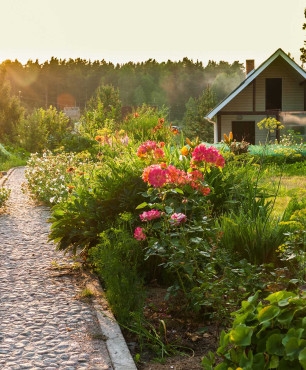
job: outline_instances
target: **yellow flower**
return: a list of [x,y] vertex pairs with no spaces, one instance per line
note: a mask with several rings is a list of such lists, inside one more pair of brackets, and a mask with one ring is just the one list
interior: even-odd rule
[[233,138],[233,134],[231,131],[229,134],[229,140],[231,140],[232,142]]
[[187,156],[189,152],[188,148],[185,146],[181,149],[181,151],[182,155]]

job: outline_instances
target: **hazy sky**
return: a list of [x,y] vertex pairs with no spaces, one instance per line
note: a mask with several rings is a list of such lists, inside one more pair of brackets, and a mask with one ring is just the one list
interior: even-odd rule
[[129,61],[143,61],[154,57],[157,61],[178,60],[186,56],[194,60],[202,60],[205,66],[209,59],[228,61],[254,59],[256,67],[280,47],[291,54],[300,65],[300,49],[305,38],[305,33],[302,29],[302,25],[305,21],[304,14],[305,0],[147,0],[0,0],[1,10],[0,35],[1,34],[0,61],[16,58],[23,63],[30,59],[44,61],[52,56],[60,58],[79,57],[92,60],[97,59],[121,63]]

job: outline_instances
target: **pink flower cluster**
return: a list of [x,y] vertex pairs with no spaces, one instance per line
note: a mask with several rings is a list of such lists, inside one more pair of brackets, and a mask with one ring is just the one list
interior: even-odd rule
[[204,162],[213,164],[218,167],[224,167],[225,161],[223,157],[220,153],[215,147],[211,146],[207,148],[204,144],[199,144],[194,150],[192,154],[192,165],[197,165],[202,162],[204,161]]
[[188,184],[194,189],[202,192],[203,196],[209,194],[210,190],[209,188],[202,185],[203,175],[200,171],[195,170],[190,173],[186,173],[186,172],[178,169],[174,166],[170,165],[167,167],[165,163],[158,165],[152,165],[144,169],[142,177],[145,183],[147,182],[154,187],[162,187],[166,184],[173,184],[176,186],[182,186]]
[[157,210],[151,209],[153,210],[151,210],[147,212],[143,212],[140,216],[141,221],[146,222],[146,221],[150,221],[154,219],[160,218],[161,217],[161,213]]
[[141,227],[137,227],[134,232],[134,238],[140,241],[143,240],[147,239],[146,238],[146,237],[144,233],[142,228]]
[[147,157],[149,153],[154,155],[152,156],[156,159],[164,158],[165,154],[162,148],[166,144],[163,142],[157,143],[153,141],[147,141],[138,147],[137,154],[137,156],[140,158]]
[[178,225],[182,223],[187,221],[187,216],[185,214],[181,213],[175,213],[171,215],[171,220],[170,222],[174,225]]

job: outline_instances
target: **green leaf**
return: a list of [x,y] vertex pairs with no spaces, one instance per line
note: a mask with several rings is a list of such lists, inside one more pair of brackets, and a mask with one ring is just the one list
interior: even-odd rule
[[281,314],[277,317],[277,321],[283,325],[287,327],[289,326],[294,316],[296,311],[291,309],[291,310],[281,312]]
[[253,362],[253,370],[260,370],[264,369],[265,365],[265,357],[263,353],[256,353],[258,354],[254,355]]
[[279,364],[279,357],[274,355],[271,358],[269,365],[269,369],[273,369],[278,368]]
[[280,302],[281,301],[290,298],[297,297],[296,293],[284,291],[280,291],[271,294],[266,298],[271,304]]
[[291,360],[296,359],[298,356],[300,351],[304,349],[306,346],[306,340],[299,340],[295,337],[289,339],[285,346],[286,354],[289,358]]
[[306,347],[300,351],[298,359],[304,370],[306,369]]
[[215,362],[215,356],[213,352],[209,351],[207,355],[202,359],[202,365],[204,370],[213,370],[213,365]]
[[266,321],[269,321],[276,317],[281,311],[279,307],[270,305],[265,307],[260,310],[257,317],[259,322],[262,323]]
[[249,303],[254,304],[258,299],[259,293],[262,291],[258,290],[254,295],[249,297],[248,300]]
[[215,368],[215,370],[228,370],[228,368],[227,364],[222,362],[223,363],[218,364]]
[[180,194],[184,194],[184,193],[181,189],[177,188],[173,189],[178,193]]
[[146,202],[144,202],[142,203],[135,208],[137,209],[141,209],[146,207],[147,205],[148,207],[148,203]]
[[291,361],[287,360],[283,358],[282,358],[279,363],[279,367],[278,370],[301,370],[301,367],[298,361],[299,360]]
[[279,334],[272,334],[268,339],[266,343],[266,350],[268,354],[281,356],[285,354],[283,343],[282,345],[282,340],[284,336],[285,335]]
[[296,339],[300,340],[304,331],[303,327],[298,329],[292,328],[291,327],[285,336],[282,341],[283,345],[285,346],[290,339],[293,338],[298,338]]
[[165,210],[167,214],[169,214],[173,213],[173,208],[169,207],[170,206],[165,206]]
[[251,344],[251,338],[253,333],[253,329],[244,325],[238,325],[238,326],[231,330],[229,334],[230,335],[230,339],[235,345],[242,346],[247,346]]
[[241,367],[245,370],[252,370],[253,368],[253,354],[251,349],[248,353],[248,356],[244,351],[243,353],[240,360],[239,365]]

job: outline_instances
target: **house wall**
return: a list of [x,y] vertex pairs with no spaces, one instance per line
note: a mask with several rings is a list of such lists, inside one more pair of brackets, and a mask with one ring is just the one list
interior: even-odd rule
[[282,111],[304,111],[304,86],[299,83],[303,81],[303,77],[286,62],[282,57],[277,57],[256,79],[256,111],[265,111],[265,78],[282,78]]
[[240,116],[234,115],[224,115],[222,116],[221,117],[221,140],[223,140],[223,136],[225,132],[228,135],[231,130],[232,132],[232,121],[255,121],[255,144],[257,145],[260,143],[264,144],[266,141],[267,135],[267,131],[266,129],[260,130],[256,124],[265,118],[266,118],[266,115],[244,115]]
[[[266,111],[265,102],[265,78],[282,78],[282,111],[304,111],[304,86],[299,83],[303,81],[303,77],[286,62],[282,57],[277,57],[256,79],[256,88],[255,111]],[[228,103],[221,111],[253,111],[253,84],[251,83]]]
[[253,111],[253,86],[251,82],[245,89],[244,89],[234,98],[221,110],[224,111],[235,111],[239,110],[248,111]]

